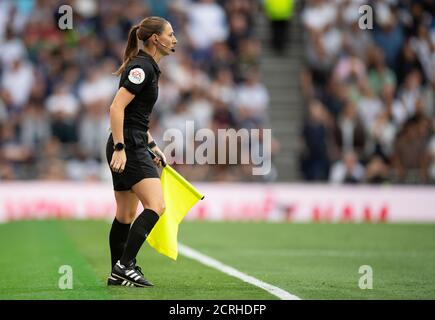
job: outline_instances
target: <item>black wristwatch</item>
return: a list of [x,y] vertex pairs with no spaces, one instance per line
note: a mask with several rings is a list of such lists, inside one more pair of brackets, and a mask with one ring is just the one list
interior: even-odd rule
[[114,145],[114,149],[115,151],[119,151],[124,150],[126,146],[125,145],[124,143],[118,143]]
[[152,142],[148,143],[148,147],[151,149],[155,147],[156,145],[155,141],[150,141]]

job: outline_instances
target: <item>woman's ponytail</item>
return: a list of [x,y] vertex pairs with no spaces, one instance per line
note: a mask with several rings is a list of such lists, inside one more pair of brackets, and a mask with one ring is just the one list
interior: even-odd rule
[[126,48],[124,53],[123,62],[119,69],[114,73],[114,74],[118,76],[121,75],[130,59],[136,55],[138,51],[138,44],[137,31],[140,27],[140,25],[136,25],[131,28],[128,36],[128,40]]

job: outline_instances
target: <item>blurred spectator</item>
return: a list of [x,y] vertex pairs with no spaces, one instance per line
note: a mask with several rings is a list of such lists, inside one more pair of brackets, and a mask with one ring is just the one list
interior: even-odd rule
[[70,88],[62,84],[60,84],[55,87],[53,94],[48,97],[46,103],[46,107],[50,115],[50,122],[53,136],[59,139],[63,143],[73,143],[77,142],[77,118],[79,110],[79,102],[77,98],[70,93]]
[[423,74],[424,78],[434,82],[435,78],[434,71],[435,67],[434,50],[434,43],[431,43],[429,32],[428,28],[422,23],[417,27],[417,32],[410,40],[410,44],[412,48],[415,52],[423,69]]
[[373,123],[370,125],[369,132],[369,140],[368,153],[373,155],[374,154],[381,156],[384,159],[388,159],[392,156],[394,144],[396,133],[396,128],[388,116],[387,112],[384,111],[377,115],[377,116]]
[[338,154],[340,158],[342,154],[352,151],[356,153],[359,157],[363,157],[366,140],[365,130],[361,121],[358,115],[356,107],[354,103],[349,100],[344,107],[344,109],[338,119],[336,125],[334,129],[334,134],[335,142],[338,148]]
[[382,49],[385,55],[385,59],[386,63],[390,68],[395,69],[397,65],[397,57],[404,41],[402,28],[397,18],[392,9],[387,2],[381,1],[375,2],[375,7],[373,11],[375,14],[375,21],[377,25],[374,29],[374,33],[373,33],[375,44]]
[[294,0],[265,0],[264,5],[265,13],[270,23],[271,37],[270,35],[271,43],[271,47],[278,53],[282,54],[286,46],[288,39],[289,34],[290,22],[294,12]]
[[328,111],[333,117],[335,119],[337,119],[339,115],[342,111],[345,104],[349,99],[347,91],[347,86],[340,83],[334,79],[330,78],[324,91],[317,94],[326,107]]
[[214,131],[218,129],[232,128],[236,127],[237,124],[236,119],[233,113],[230,109],[228,105],[226,104],[221,100],[215,100],[213,117],[212,118],[212,124],[211,126]]
[[236,88],[236,98],[235,103],[236,113],[241,126],[247,128],[258,128],[265,124],[266,114],[269,102],[269,96],[266,87],[259,81],[259,74],[257,70],[251,69],[246,75],[245,81]]
[[10,67],[14,62],[18,60],[22,60],[27,58],[27,51],[25,46],[22,40],[14,35],[12,28],[12,26],[8,26],[10,27],[6,28],[5,35],[3,42],[0,42],[0,61],[4,67]]
[[4,164],[5,171],[12,171],[7,175],[16,177],[21,178],[25,173],[23,169],[27,162],[31,160],[32,154],[30,148],[19,141],[14,124],[9,123],[5,123],[0,129],[0,145],[2,152],[0,159]]
[[365,80],[367,75],[367,68],[362,59],[358,56],[353,53],[351,54],[342,56],[337,62],[333,70],[332,76],[334,80],[340,83],[345,84],[357,84],[357,83]]
[[236,92],[235,87],[233,76],[229,69],[220,69],[217,73],[213,82],[210,87],[210,94],[213,99],[218,100],[226,104],[231,104],[235,99]]
[[168,79],[166,73],[162,73],[159,79],[159,95],[153,110],[158,118],[160,119],[170,113],[179,99],[180,91],[179,87],[174,83]]
[[319,101],[314,100],[309,103],[308,118],[305,122],[302,133],[303,142],[301,156],[301,166],[305,179],[308,180],[318,181],[327,179],[329,171],[328,137],[328,132],[330,125],[330,120],[324,107]]
[[435,122],[433,122],[432,127],[432,134],[428,143],[426,153],[427,177],[426,177],[428,181],[429,182],[433,184],[435,183],[435,135],[434,131],[435,127]]
[[162,119],[162,125],[164,130],[175,129],[181,131],[184,137],[186,134],[186,121],[192,121],[193,115],[191,111],[188,106],[191,100],[191,94],[184,94],[178,102],[172,112]]
[[248,38],[250,35],[248,26],[248,22],[245,16],[241,14],[237,13],[233,13],[230,17],[229,24],[229,32],[227,40],[227,43],[230,49],[234,52],[240,51],[240,46],[243,39]]
[[25,109],[22,118],[20,130],[21,132],[21,140],[24,145],[30,148],[36,157],[40,158],[44,156],[41,153],[41,146],[47,141],[51,138],[51,129],[49,123],[49,118],[48,114],[44,111],[44,106],[37,104],[29,103]]
[[18,178],[15,174],[13,168],[9,163],[5,163],[0,161],[0,181],[15,180]]
[[[251,38],[247,38],[240,41],[240,45],[239,52],[237,60],[237,72],[241,75],[245,75],[250,69],[254,69],[259,68],[259,61],[261,50],[260,43],[256,40]],[[240,77],[236,77],[236,81],[241,81]]]
[[365,180],[367,183],[374,184],[380,184],[384,183],[389,182],[389,178],[390,174],[389,166],[387,165],[382,157],[378,156],[373,156],[375,157],[371,158],[366,167],[365,176]]
[[82,116],[82,117],[78,131],[78,137],[80,148],[80,152],[85,159],[92,159],[101,162],[102,160],[102,155],[106,145],[107,140],[106,137],[109,131],[110,125],[109,117],[106,110],[97,105],[94,105],[87,109]]
[[12,112],[19,112],[24,106],[27,102],[34,82],[33,67],[29,62],[18,59],[12,61],[10,65],[6,65],[1,80],[1,85],[3,89],[10,98],[9,102],[12,108]]
[[378,95],[383,87],[388,84],[396,87],[397,79],[396,81],[396,76],[392,70],[385,65],[384,53],[380,48],[375,47],[370,50],[370,54],[368,63],[370,67],[368,74],[368,81],[372,90],[373,90],[376,95]]
[[395,97],[395,90],[394,85],[388,84],[383,87],[381,94],[381,97],[384,108],[393,122],[396,128],[400,129],[408,117],[407,111],[402,101]]
[[408,117],[412,117],[415,113],[415,106],[418,99],[422,94],[422,81],[421,74],[416,68],[408,74],[402,87],[399,89],[398,96],[404,105]]
[[226,40],[228,33],[228,27],[225,14],[224,9],[212,0],[199,0],[199,1],[191,3],[186,10],[188,17],[188,21],[187,30],[190,41],[194,50],[194,57],[202,62],[209,55],[209,51],[214,42],[220,42]]
[[213,105],[207,97],[206,94],[202,89],[198,88],[198,89],[193,90],[191,98],[188,107],[189,110],[192,115],[192,120],[195,121],[195,126],[198,128],[209,128],[211,124],[211,121],[213,113]]
[[230,49],[228,45],[224,42],[217,42],[213,44],[213,46],[209,66],[208,65],[209,70],[208,70],[211,75],[214,76],[222,69],[232,70],[236,71],[235,57],[233,52]]
[[359,23],[360,15],[358,10],[360,5],[361,5],[361,1],[347,1],[347,2],[341,12],[341,18],[344,22],[343,35],[343,48],[345,51],[357,56],[361,59],[365,59],[366,56],[369,52],[368,48],[373,47],[373,39],[370,33],[364,30],[359,27]]
[[333,164],[329,178],[330,182],[335,183],[348,183],[352,184],[362,182],[364,178],[365,170],[363,164],[359,163],[357,155],[353,151],[349,151],[343,154],[343,159]]
[[361,81],[359,86],[360,92],[359,91],[360,96],[357,101],[358,112],[361,118],[366,131],[369,131],[372,124],[378,115],[382,112],[383,106],[381,100],[370,87],[368,82],[364,81]]
[[37,178],[43,180],[66,180],[65,163],[63,160],[62,147],[60,141],[54,138],[44,143],[43,148],[44,158],[40,160],[37,164],[37,168],[38,174]]
[[405,79],[409,73],[416,69],[421,73],[423,72],[423,68],[417,57],[416,53],[412,47],[409,37],[405,42],[399,55],[398,60],[397,68],[396,72],[398,80],[398,85],[402,85]]
[[422,117],[414,116],[407,121],[398,135],[396,141],[394,148],[393,165],[398,182],[407,183],[417,183],[424,180],[425,176],[425,166],[426,148],[429,131],[426,122]]
[[0,128],[8,119],[8,112],[5,104],[1,98],[1,94],[0,97]]
[[114,95],[113,93],[116,92],[118,85],[118,81],[115,77],[111,75],[109,71],[116,66],[110,64],[110,61],[104,61],[109,63],[109,68],[104,68],[104,66],[99,68],[91,68],[87,70],[87,74],[86,78],[82,82],[78,89],[78,94],[81,101],[85,108],[95,104],[109,105]]
[[337,17],[337,7],[332,3],[328,1],[324,0],[312,0],[307,2],[308,4],[304,9],[302,13],[302,20],[305,26],[309,32],[321,31],[328,25],[334,23]]

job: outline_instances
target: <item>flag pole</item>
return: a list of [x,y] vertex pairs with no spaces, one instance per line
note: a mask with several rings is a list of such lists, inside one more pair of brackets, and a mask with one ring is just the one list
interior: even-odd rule
[[166,167],[166,161],[165,163],[161,157],[160,157],[147,146],[147,149],[148,151],[151,155],[152,159],[159,158],[161,161],[163,167]]

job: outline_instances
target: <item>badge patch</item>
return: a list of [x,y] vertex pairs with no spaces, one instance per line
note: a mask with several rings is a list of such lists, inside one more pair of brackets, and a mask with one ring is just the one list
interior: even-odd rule
[[145,73],[143,69],[139,68],[133,68],[129,73],[128,78],[132,83],[137,84],[141,84],[145,79]]

